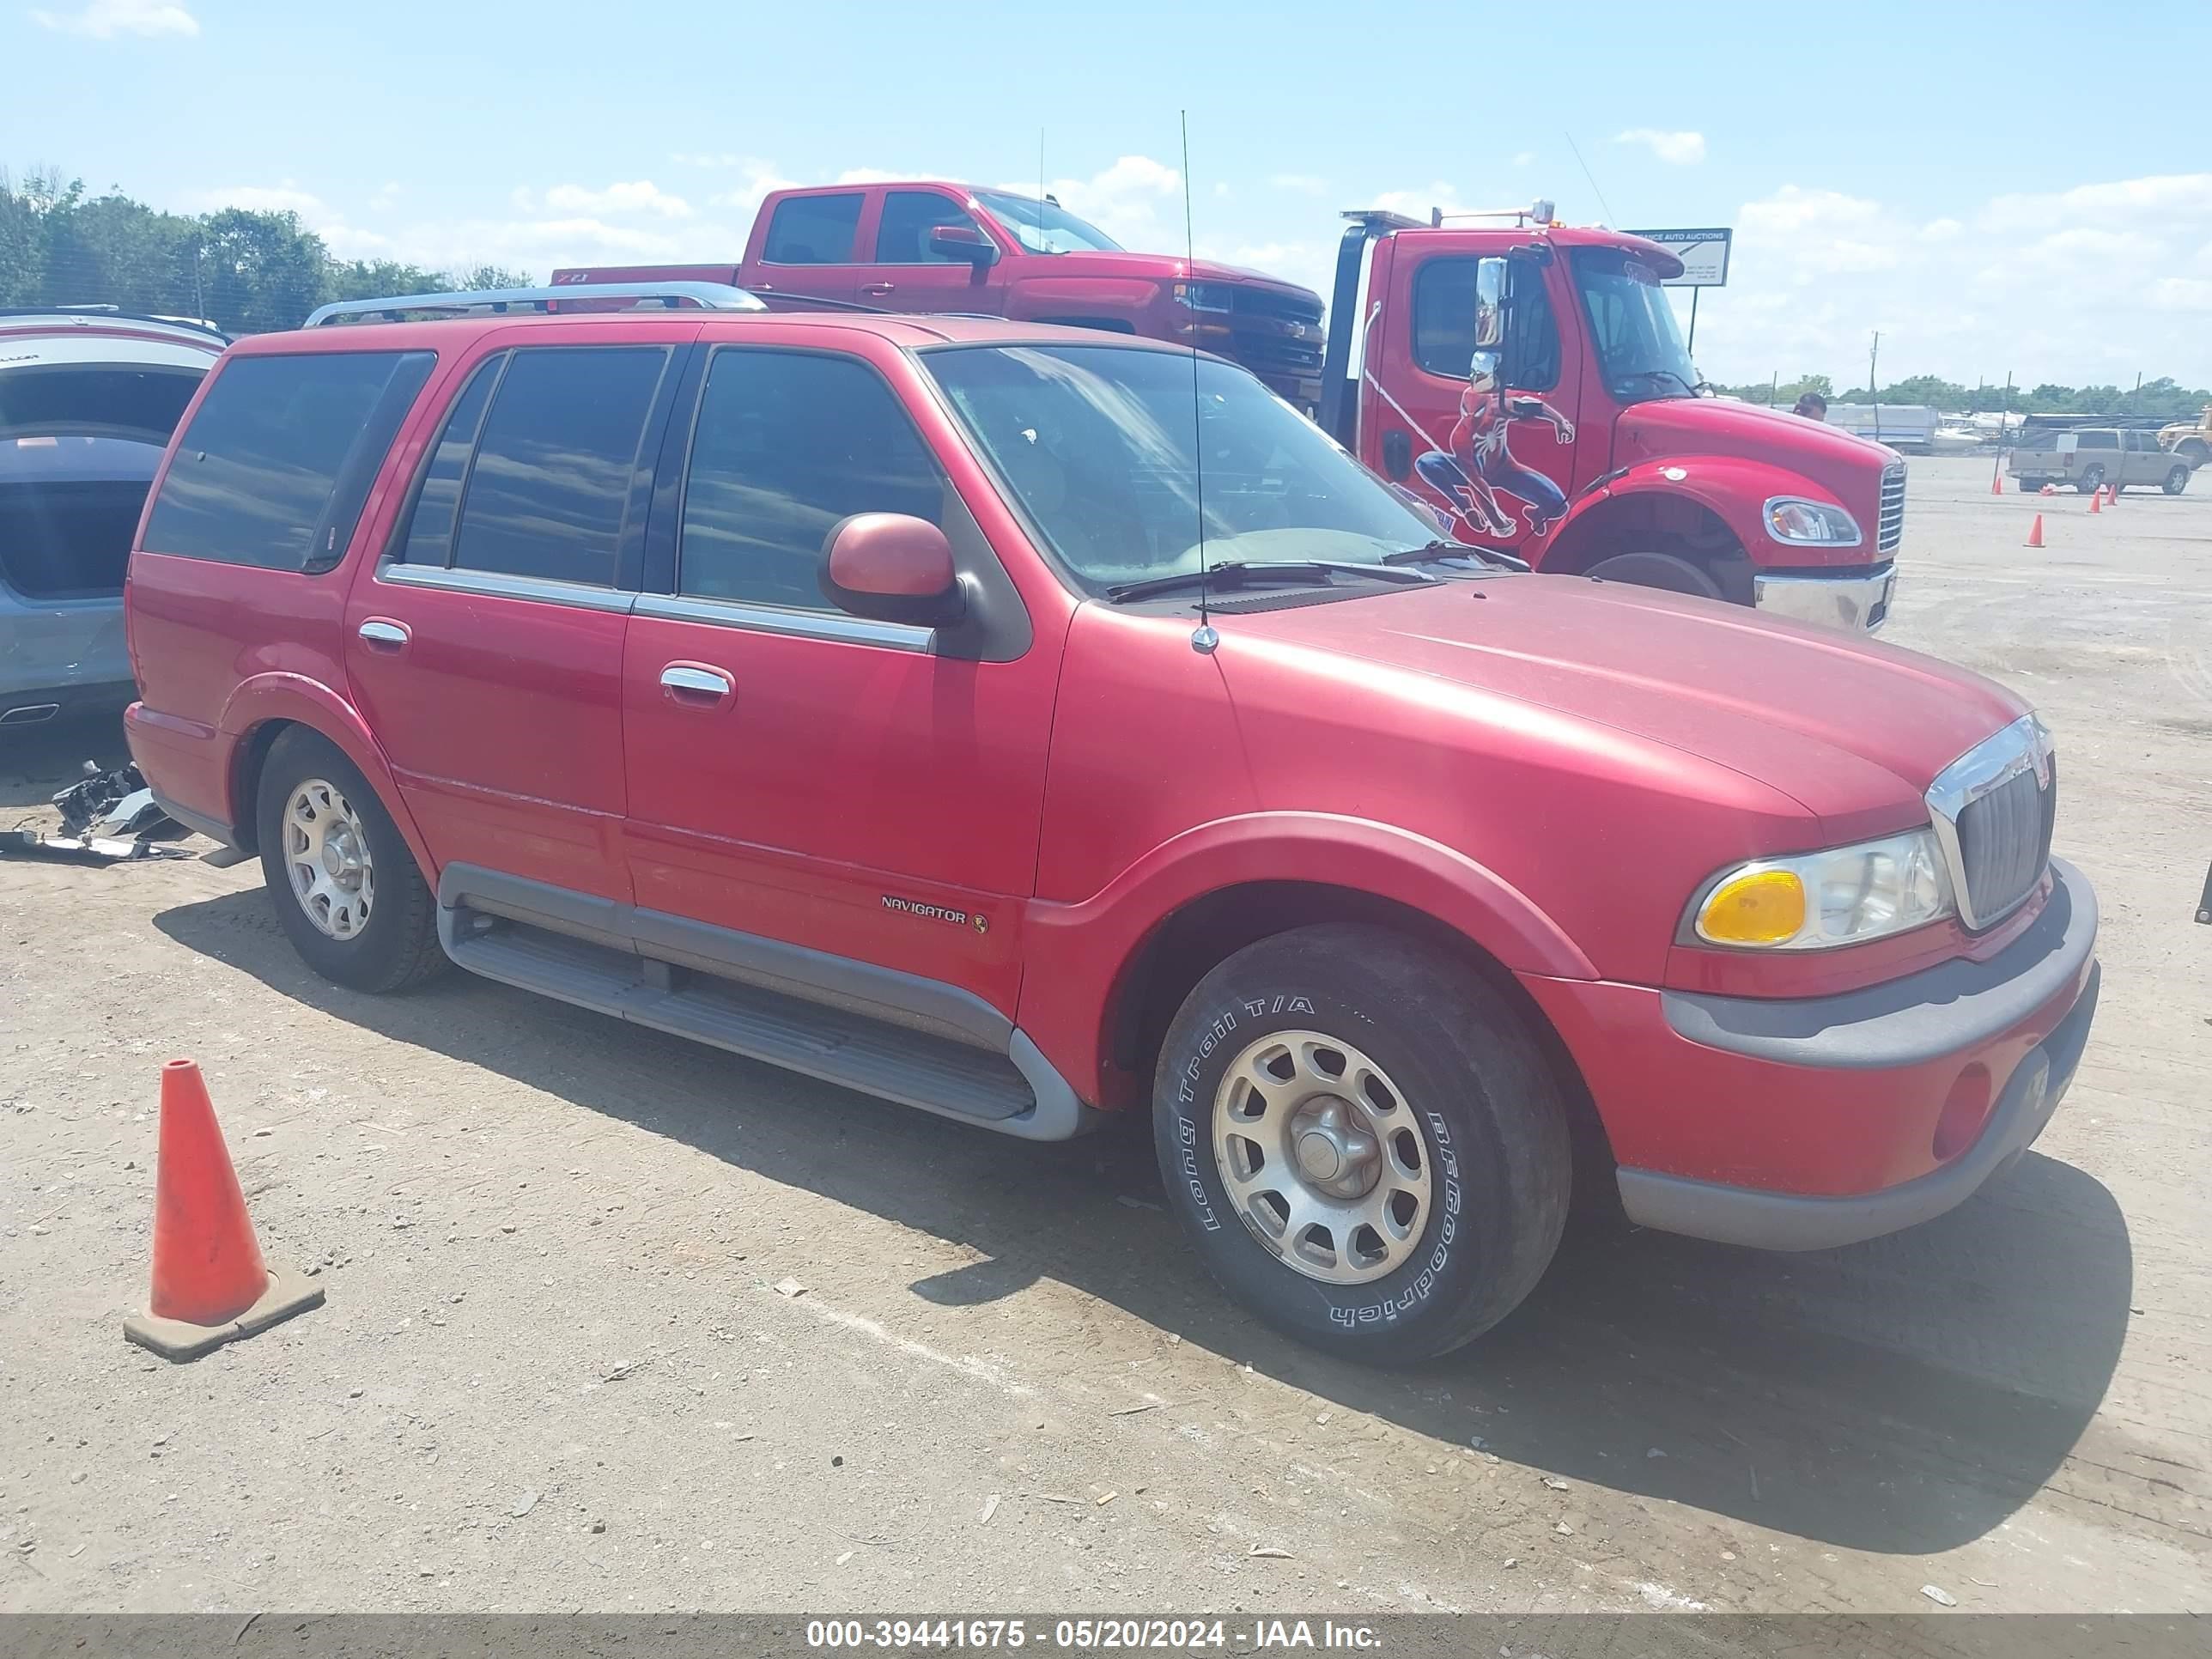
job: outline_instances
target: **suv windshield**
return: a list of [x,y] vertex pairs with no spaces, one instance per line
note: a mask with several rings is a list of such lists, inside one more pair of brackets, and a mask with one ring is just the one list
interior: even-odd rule
[[1673,307],[1655,270],[1622,249],[1578,246],[1571,251],[1571,270],[1590,324],[1607,391],[1620,402],[1697,395],[1700,380],[1681,338]]
[[1316,560],[1380,566],[1387,555],[1434,542],[1437,532],[1349,455],[1243,370],[1214,360],[1130,346],[941,348],[922,356],[962,422],[1066,568],[1090,592],[1199,568],[1201,454],[1205,562]]
[[996,191],[977,191],[974,195],[1030,252],[1052,254],[1073,252],[1119,252],[1120,246],[1097,228],[1054,204]]

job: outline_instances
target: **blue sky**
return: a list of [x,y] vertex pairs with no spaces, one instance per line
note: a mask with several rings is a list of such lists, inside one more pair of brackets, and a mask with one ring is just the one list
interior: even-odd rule
[[166,207],[292,206],[343,254],[550,269],[578,260],[736,258],[760,191],[777,182],[921,173],[997,185],[1036,179],[1041,129],[1052,189],[1132,246],[1182,246],[1177,111],[1189,109],[1198,250],[1325,287],[1339,208],[1490,206],[1550,194],[1570,222],[1738,227],[1730,287],[1701,301],[1697,355],[1708,374],[1730,381],[1811,370],[1863,378],[1869,331],[1883,331],[1882,374],[2130,383],[2138,370],[2212,385],[2212,171],[2201,124],[2212,9],[2190,0],[2142,15],[2162,38],[2081,52],[2084,11],[2053,4],[1639,5],[1006,5],[649,3],[297,5],[258,0],[0,0],[0,167],[48,166]]

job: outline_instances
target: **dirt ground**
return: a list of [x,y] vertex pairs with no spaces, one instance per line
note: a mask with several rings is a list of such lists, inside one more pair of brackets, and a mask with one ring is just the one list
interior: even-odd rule
[[[2026,1611],[2212,1609],[2208,1518],[2212,1290],[2212,931],[2192,921],[2212,843],[2212,475],[2179,500],[2134,493],[2098,518],[2079,497],[1990,499],[1986,461],[1915,461],[1893,641],[1965,662],[2033,697],[2059,734],[2064,786],[2057,848],[2092,874],[2104,905],[2105,997],[2080,1080],[2037,1152],[1960,1212],[1906,1235],[1832,1254],[1778,1258],[1601,1226],[1578,1230],[1533,1301],[1474,1350],[1410,1375],[1364,1371],[1285,1344],[1228,1306],[1179,1243],[1139,1133],[1042,1149],[910,1112],[459,975],[398,1000],[357,997],[309,976],[277,931],[255,865],[0,869],[0,1609],[354,1609],[1210,1610],[1932,1610]],[[144,1300],[158,1063],[177,1054],[204,1064],[269,1258],[318,1271],[328,1306],[183,1368],[125,1346],[118,1322]],[[12,738],[0,752],[0,822],[25,817],[89,755],[120,758],[118,734],[97,729]],[[2021,547],[2039,509],[2048,547]]]

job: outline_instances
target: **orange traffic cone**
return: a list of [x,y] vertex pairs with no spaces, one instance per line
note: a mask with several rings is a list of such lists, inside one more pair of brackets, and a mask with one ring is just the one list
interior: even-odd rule
[[2002,457],[1993,463],[1992,477],[1990,493],[1994,495],[2002,495],[2003,492],[2002,483]]
[[323,1288],[295,1272],[271,1272],[264,1264],[199,1068],[190,1060],[175,1060],[162,1067],[150,1312],[124,1320],[125,1338],[173,1360],[185,1360],[323,1304]]
[[2108,506],[2116,506],[2118,495],[2118,489],[2116,483],[2106,485]]
[[2100,486],[2093,492],[2091,506],[2089,511],[2093,515],[2101,513],[2104,498],[2104,488]]
[[2026,545],[2029,549],[2040,549],[2044,547],[2043,515],[2039,513],[2034,516]]

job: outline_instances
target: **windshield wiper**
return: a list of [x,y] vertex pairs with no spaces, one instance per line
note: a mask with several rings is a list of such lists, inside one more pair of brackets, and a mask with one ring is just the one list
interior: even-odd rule
[[1698,385],[1695,385],[1675,371],[1662,367],[1630,370],[1630,376],[1636,378],[1659,378],[1671,380],[1680,386],[1688,396],[1696,397],[1699,395]]
[[1528,562],[1504,551],[1439,538],[1414,548],[1396,550],[1384,555],[1382,562],[1389,568],[1413,565],[1448,558],[1473,557],[1505,569],[1526,573],[1533,568]]
[[1436,580],[1419,572],[1377,565],[1333,561],[1220,561],[1205,569],[1181,572],[1111,586],[1105,591],[1108,600],[1117,604],[1207,587],[1241,588],[1271,583],[1327,586],[1338,574],[1347,574],[1366,580],[1400,585],[1425,584]]

